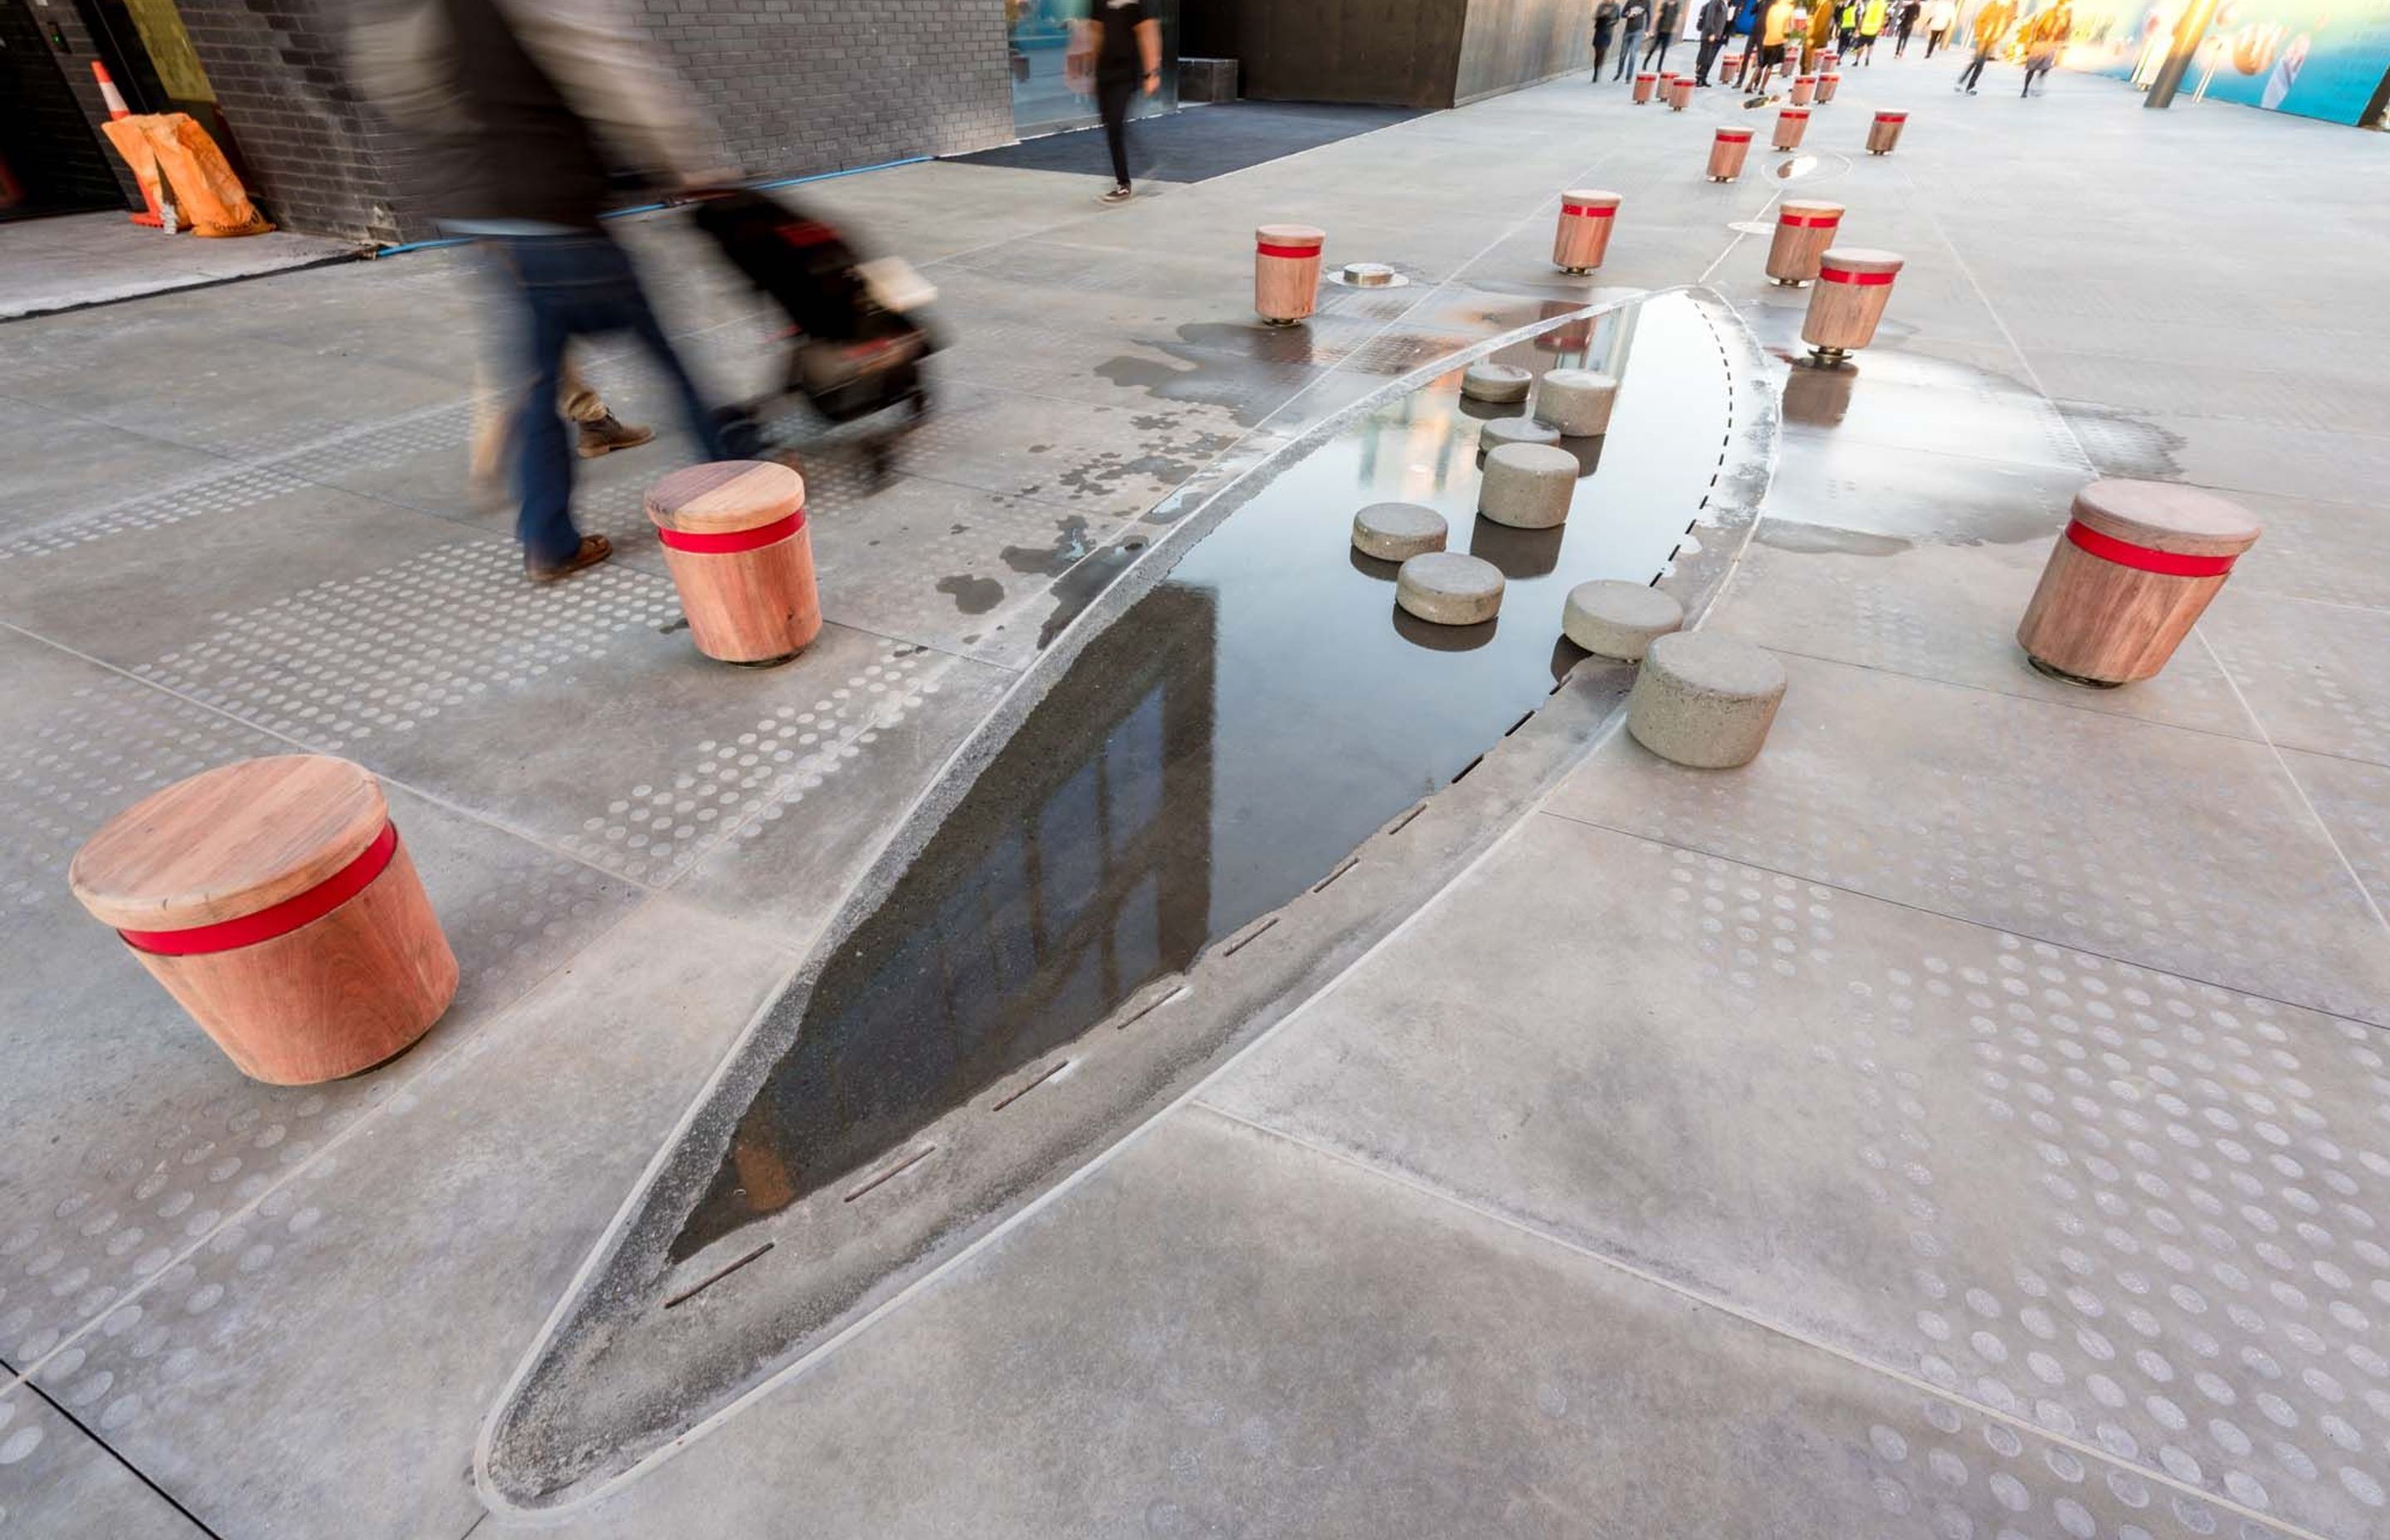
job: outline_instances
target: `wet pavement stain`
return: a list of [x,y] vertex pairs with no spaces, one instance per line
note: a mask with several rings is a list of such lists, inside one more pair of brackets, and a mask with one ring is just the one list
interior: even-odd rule
[[1073,516],[1058,521],[1058,534],[1052,545],[1046,547],[1009,545],[1000,550],[999,557],[1013,572],[1028,575],[1058,576],[1085,558],[1091,547],[1088,521],[1084,517]]
[[1003,585],[995,580],[972,574],[958,574],[940,579],[935,585],[936,591],[954,597],[957,610],[966,615],[984,614],[1002,601],[1006,592]]
[[[1594,577],[1650,582],[1660,573],[1707,494],[1728,412],[1726,374],[1715,338],[1691,301],[1670,297],[1604,317],[1584,332],[1585,352],[1537,354],[1538,366],[1589,363],[1624,378],[1613,429],[1561,530],[1524,533],[1477,520],[1477,419],[1460,411],[1458,371],[1364,415],[1273,480],[1184,555],[1175,569],[1095,638],[976,779],[881,904],[827,962],[810,995],[775,1008],[802,1011],[791,1046],[739,1120],[727,1156],[670,1246],[675,1260],[859,1171],[969,1099],[1072,1042],[1124,1002],[1292,900],[1400,810],[1462,774],[1540,703],[1573,660],[1554,640],[1566,589]],[[1433,627],[1395,609],[1383,567],[1351,555],[1351,510],[1385,499],[1435,506],[1464,542],[1511,573],[1503,617],[1477,627]],[[1057,582],[1043,647],[1132,564],[1141,539],[1094,551]]]

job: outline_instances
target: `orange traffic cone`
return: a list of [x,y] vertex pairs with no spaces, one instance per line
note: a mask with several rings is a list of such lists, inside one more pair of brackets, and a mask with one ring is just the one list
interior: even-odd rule
[[[95,60],[92,69],[111,121],[125,119],[133,115],[103,62]],[[141,183],[148,212],[130,214],[131,223],[149,228],[165,228],[165,223],[155,193],[144,178]]]

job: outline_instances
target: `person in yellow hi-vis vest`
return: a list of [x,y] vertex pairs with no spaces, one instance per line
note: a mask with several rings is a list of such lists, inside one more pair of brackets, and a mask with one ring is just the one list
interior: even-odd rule
[[1872,52],[1877,39],[1885,26],[1888,13],[1887,0],[1865,0],[1859,21],[1857,58],[1862,64],[1871,64]]
[[2066,0],[2057,0],[2028,20],[2019,38],[2025,50],[2025,77],[2021,97],[2041,94],[2035,90],[2036,81],[2052,71],[2062,49],[2072,34],[2073,21],[2071,8]]
[[2000,46],[2015,19],[2016,9],[2013,0],[1987,0],[1972,19],[1972,44],[1974,51],[1970,63],[1963,71],[1955,88],[1975,95],[1986,62]]

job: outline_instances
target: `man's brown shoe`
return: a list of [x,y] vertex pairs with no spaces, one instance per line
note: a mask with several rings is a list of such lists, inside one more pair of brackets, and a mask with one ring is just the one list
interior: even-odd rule
[[534,583],[554,583],[580,570],[604,561],[610,556],[612,547],[606,536],[593,534],[585,536],[573,556],[562,563],[553,566],[544,566],[526,560],[525,570],[527,577]]
[[652,428],[623,423],[610,412],[598,418],[579,423],[577,450],[582,458],[595,458],[617,450],[634,447],[649,443],[655,435]]

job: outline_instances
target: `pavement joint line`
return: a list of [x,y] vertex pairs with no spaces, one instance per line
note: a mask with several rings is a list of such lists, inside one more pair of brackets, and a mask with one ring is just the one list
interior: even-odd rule
[[1546,805],[1535,810],[1563,822],[1652,844],[1691,856],[1719,860],[1752,870],[1828,889],[1835,892],[1992,932],[2053,946],[2062,951],[2224,992],[2335,1020],[2345,1021],[2375,1033],[2390,1033],[2390,1026],[2329,1007],[2285,998],[2253,987],[2230,983],[2128,957],[2031,930],[2011,928],[1785,868],[1723,851],[1657,838],[1650,833],[1580,816]]
[[2313,802],[2304,786],[2240,687],[2228,665],[2204,634],[2199,634],[2200,644],[2226,680],[2301,803],[2364,900],[2374,919],[2386,930],[2390,930],[2390,920]]
[[[311,754],[323,752],[317,746],[255,722],[1,617],[0,628],[136,685]],[[489,830],[516,839],[610,880],[622,881],[652,893],[664,886],[624,876],[597,866],[532,832],[512,828],[466,805],[397,777],[377,771],[375,778]]]
[[1780,1321],[1722,1296],[1673,1279],[1522,1217],[1460,1195],[1404,1171],[1203,1101],[1200,1111],[1563,1251],[1702,1307],[1731,1316],[1764,1331],[1937,1401],[1965,1407],[1978,1416],[2111,1469],[2122,1470],[2296,1540],[2330,1540],[2319,1533],[2255,1509],[2228,1495],[2186,1483],[2162,1468],[2121,1461],[2100,1445],[2055,1431]]
[[2029,358],[1930,202],[1920,194],[1919,186],[1904,167],[1900,173],[1911,189],[1911,204],[1918,208],[1939,239],[2024,372],[2026,381],[2037,394],[2058,417],[2080,459],[2080,468],[2098,478],[2101,474],[2098,461],[2091,456],[2072,421],[2057,405]]
[[21,1385],[42,1394],[32,1377],[91,1333],[125,1304],[139,1301],[177,1267],[200,1253],[225,1227],[251,1217],[270,1196],[289,1187],[334,1151],[345,1148],[385,1117],[393,1099],[431,1080],[453,1061],[480,1049],[517,1009],[585,955],[603,945],[655,899],[653,894],[625,907],[613,922],[598,931],[581,950],[560,956],[552,967],[529,981],[511,999],[496,1007],[477,1031],[466,1033],[425,1060],[412,1079],[389,1081],[386,1093],[361,1109],[348,1123],[253,1198],[225,1213],[217,1224],[176,1251],[150,1274],[129,1286],[45,1351],[0,1383],[0,1394]]
[[109,1458],[210,1540],[225,1540],[220,1532],[204,1521],[185,1504],[130,1458],[100,1436],[41,1386],[27,1380],[17,1380],[0,1389],[13,1388],[19,1383],[45,1406]]

